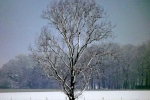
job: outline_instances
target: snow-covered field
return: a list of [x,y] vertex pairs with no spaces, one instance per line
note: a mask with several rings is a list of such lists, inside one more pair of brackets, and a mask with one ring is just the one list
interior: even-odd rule
[[[150,91],[111,91],[107,90],[105,91],[86,91],[77,99],[80,100],[150,100]],[[66,95],[62,92],[58,91],[48,91],[44,92],[40,91],[42,92],[0,92],[0,100],[65,100],[67,99]]]

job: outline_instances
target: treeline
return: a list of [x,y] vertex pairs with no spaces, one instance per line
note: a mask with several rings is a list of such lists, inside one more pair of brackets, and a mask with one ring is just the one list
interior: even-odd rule
[[48,78],[44,73],[39,64],[29,57],[24,55],[20,55],[13,59],[8,62],[9,63],[4,64],[2,68],[0,70],[0,88],[7,89],[44,89],[48,88],[52,89],[54,88],[58,88],[59,86],[56,82],[55,80],[51,79]]
[[89,89],[150,89],[150,41],[147,42],[137,46],[129,44],[127,45],[123,45],[121,46],[117,44],[113,44],[112,48],[113,47],[114,47],[116,52],[114,57],[116,57],[116,59],[113,59],[107,58],[97,67],[100,67],[101,72],[99,76],[99,77],[92,76],[94,77],[91,80],[89,87]]
[[[120,45],[116,43],[112,43],[109,49],[110,50],[114,51],[112,55],[102,56],[101,55],[99,59],[96,59],[100,62],[96,65],[99,70],[99,72],[97,73],[93,73],[93,75],[89,85],[88,89],[150,89],[150,41],[147,42],[140,45],[130,45],[132,44],[124,45]],[[7,63],[3,65],[3,66],[0,70],[0,88],[7,89],[7,88],[18,89],[59,89],[60,87],[56,80],[47,77],[44,73],[41,66],[31,58],[27,56],[23,55],[19,55],[14,59],[11,60]]]

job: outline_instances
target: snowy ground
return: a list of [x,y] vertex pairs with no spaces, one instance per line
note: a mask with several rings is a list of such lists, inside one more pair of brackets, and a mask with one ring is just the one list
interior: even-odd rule
[[[78,100],[150,100],[150,91],[110,91],[106,90],[108,91],[86,91],[82,94]],[[50,92],[46,91],[48,92],[1,92],[0,95],[0,100],[65,100],[67,99],[65,94],[63,92],[57,91]]]

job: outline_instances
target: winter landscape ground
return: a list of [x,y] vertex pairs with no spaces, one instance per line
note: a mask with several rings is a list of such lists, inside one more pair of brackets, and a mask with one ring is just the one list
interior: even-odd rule
[[[150,91],[136,91],[126,90],[122,91],[118,90],[114,91],[110,90],[105,90],[103,91],[86,91],[76,100],[150,100]],[[63,92],[59,91],[53,91],[49,90],[43,91],[44,90],[39,91],[35,91],[24,92],[20,91],[22,92],[12,92],[4,91],[0,90],[0,100],[66,100],[67,98],[65,94]]]

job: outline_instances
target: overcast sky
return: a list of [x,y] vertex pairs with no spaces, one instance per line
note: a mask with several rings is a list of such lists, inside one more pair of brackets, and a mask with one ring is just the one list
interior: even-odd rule
[[[45,7],[53,0],[0,0],[0,67],[5,63],[12,59],[16,56],[20,54],[27,54],[29,53],[28,48],[29,44],[34,45],[34,42],[35,38],[40,31],[42,27],[43,26],[47,24],[47,21],[42,19],[41,17],[42,11],[47,8]],[[113,30],[115,37],[114,42],[117,42],[123,44],[127,44],[131,43],[136,45],[145,42],[150,39],[150,0],[96,0],[98,4],[99,4],[104,7],[105,10],[109,16],[108,20],[110,20],[113,24],[117,24],[116,28]]]

